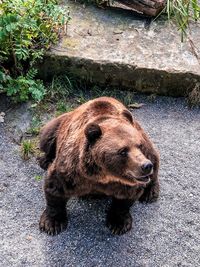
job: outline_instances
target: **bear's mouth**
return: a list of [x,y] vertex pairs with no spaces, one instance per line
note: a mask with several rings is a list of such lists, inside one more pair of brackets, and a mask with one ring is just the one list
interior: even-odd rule
[[134,183],[140,183],[145,184],[149,183],[151,179],[150,180],[150,175],[137,177],[130,173],[129,173],[125,175],[124,178],[129,180],[130,181]]
[[148,176],[144,176],[146,177],[141,177],[135,178],[137,181],[145,183],[149,183],[150,181],[150,177]]

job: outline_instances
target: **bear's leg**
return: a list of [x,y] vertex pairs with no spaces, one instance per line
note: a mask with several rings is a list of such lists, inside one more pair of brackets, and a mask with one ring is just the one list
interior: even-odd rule
[[152,181],[151,183],[150,181],[150,185],[149,183],[144,190],[144,192],[140,198],[139,199],[140,202],[152,203],[153,202],[157,201],[157,200],[159,196],[159,182],[157,181]]
[[40,136],[40,150],[45,153],[44,154],[43,156],[38,158],[39,164],[42,169],[47,170],[47,169],[52,162],[54,161],[56,154],[56,147],[57,139],[58,129],[63,120],[65,120],[68,116],[68,114],[64,114],[59,117],[54,119],[49,122],[41,129]]
[[41,168],[45,170],[47,170],[49,166],[53,161],[55,157],[56,151],[56,143],[55,139],[53,143],[53,140],[50,140],[52,141],[46,144],[47,147],[48,146],[48,150],[45,146],[46,151],[45,151],[44,155],[41,156],[37,158],[38,161]]
[[154,165],[154,173],[150,176],[151,180],[151,181],[145,188],[143,193],[139,199],[140,203],[141,202],[151,203],[157,201],[158,197],[159,197],[159,193],[160,189],[158,175],[159,163],[159,159],[157,155]]
[[47,170],[49,165],[52,163],[53,159],[54,158],[47,156],[45,153],[44,155],[37,158],[38,161],[41,168],[45,170]]
[[55,235],[66,229],[67,225],[67,218],[66,205],[67,199],[64,199],[60,197],[53,196],[49,194],[46,193],[46,208],[43,212],[40,219],[39,226],[40,230],[45,232],[50,235]]
[[132,227],[132,218],[130,212],[129,213],[130,208],[134,202],[134,200],[126,199],[119,199],[113,198],[111,207],[107,215],[107,220],[106,224],[113,234],[121,235],[125,233],[131,229]]
[[140,203],[141,202],[151,203],[157,201],[158,197],[159,197],[159,193],[160,189],[158,177],[158,167],[157,167],[154,173],[150,178],[151,178],[151,182],[145,188],[143,193],[139,199]]

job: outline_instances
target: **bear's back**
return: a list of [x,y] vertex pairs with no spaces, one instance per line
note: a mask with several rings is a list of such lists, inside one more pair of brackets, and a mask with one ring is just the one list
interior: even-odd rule
[[99,116],[112,115],[119,115],[126,107],[121,103],[117,100],[113,98],[109,97],[100,97],[93,100],[91,100],[74,110],[74,113],[78,115],[79,116],[81,120],[86,117],[89,119]]
[[85,125],[96,120],[101,119],[101,120],[105,119],[109,116],[114,116],[118,117],[122,112],[124,110],[126,110],[126,107],[116,99],[109,97],[102,97],[92,100],[88,101],[87,103],[83,104],[70,113],[66,113],[65,117],[63,117],[63,122],[61,123],[59,131],[61,130],[63,135],[63,131],[68,134],[71,133],[75,133],[85,127]]

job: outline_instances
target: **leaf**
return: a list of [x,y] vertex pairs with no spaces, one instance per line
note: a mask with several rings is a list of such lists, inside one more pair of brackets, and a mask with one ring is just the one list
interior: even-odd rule
[[38,181],[42,180],[42,176],[40,175],[36,175],[35,178],[36,181]]
[[69,10],[63,6],[59,6],[57,1],[53,0],[43,1],[45,0],[8,0],[2,1],[0,0],[0,69],[0,90],[3,90],[16,101],[25,101],[31,98],[39,102],[45,95],[45,89],[43,83],[35,79],[38,72],[32,68],[37,65],[39,60],[51,46],[59,40],[59,36],[63,31],[62,25],[66,25],[69,20]]

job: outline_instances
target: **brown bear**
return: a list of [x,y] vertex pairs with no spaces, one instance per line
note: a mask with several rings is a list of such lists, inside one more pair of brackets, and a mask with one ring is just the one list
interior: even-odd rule
[[44,188],[46,200],[46,208],[42,214],[39,224],[40,229],[45,232],[52,235],[57,234],[67,227],[67,219],[66,204],[69,198],[73,196],[79,197],[84,195],[100,193],[112,197],[112,203],[107,215],[107,225],[113,234],[123,234],[131,229],[132,225],[132,218],[129,211],[131,206],[136,200],[150,202],[154,201],[158,198],[159,192],[158,170],[159,166],[159,157],[152,143],[141,127],[122,103],[113,98],[107,97],[102,97],[90,101],[80,106],[73,111],[62,115],[52,120],[42,128],[40,138],[40,149],[44,152],[44,156],[40,158],[40,166],[44,169],[48,169],[44,184]]

